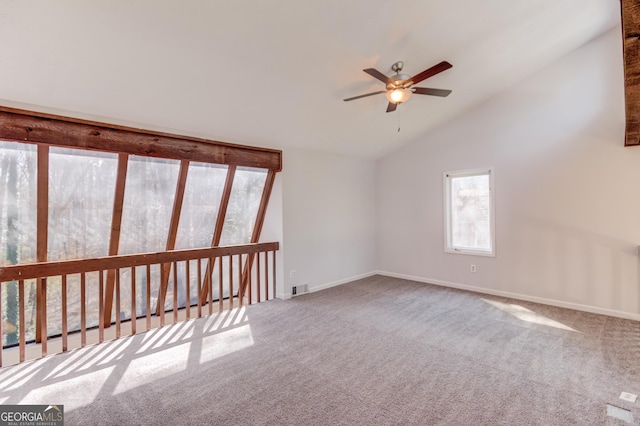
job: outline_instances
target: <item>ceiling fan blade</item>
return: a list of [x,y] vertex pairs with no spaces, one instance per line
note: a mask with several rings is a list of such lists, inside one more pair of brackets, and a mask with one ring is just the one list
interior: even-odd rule
[[391,84],[393,83],[391,79],[379,71],[373,68],[363,69],[364,72],[381,81],[385,83],[386,84]]
[[439,89],[428,88],[418,87],[413,87],[411,90],[416,94],[429,95],[442,97],[446,97],[452,92],[451,90]]
[[383,93],[387,92],[385,91],[376,91],[378,92],[374,92],[361,95],[349,98],[343,99],[345,102],[354,100],[370,96]]
[[443,61],[438,64],[412,77],[409,81],[414,82],[411,84],[416,84],[426,79],[444,71],[452,67],[452,64],[446,61]]
[[395,111],[397,107],[397,104],[390,102],[389,103],[386,111],[387,113]]

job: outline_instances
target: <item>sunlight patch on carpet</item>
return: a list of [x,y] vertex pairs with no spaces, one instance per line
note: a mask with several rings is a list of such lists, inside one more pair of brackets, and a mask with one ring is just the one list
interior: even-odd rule
[[514,304],[509,304],[487,299],[481,299],[489,304],[510,314],[523,321],[547,326],[569,331],[577,332],[576,330],[566,325],[548,318],[522,306]]
[[32,404],[38,401],[60,402],[61,395],[64,395],[64,406],[65,410],[73,410],[93,403],[100,393],[103,386],[110,381],[114,370],[117,367],[115,365],[98,370],[88,371],[75,377],[68,376],[61,380],[51,381],[48,385],[41,384],[37,386],[33,384],[28,385],[33,388],[21,399],[20,403],[25,404]]
[[121,364],[127,364],[126,370],[115,389],[114,394],[118,394],[155,381],[162,381],[165,377],[185,371],[194,358],[202,364],[223,356],[249,347],[254,344],[250,326],[246,324],[238,327],[222,331],[215,334],[199,338],[195,337],[182,344],[160,348],[161,350],[151,351],[145,354],[138,353],[135,358],[119,360]]

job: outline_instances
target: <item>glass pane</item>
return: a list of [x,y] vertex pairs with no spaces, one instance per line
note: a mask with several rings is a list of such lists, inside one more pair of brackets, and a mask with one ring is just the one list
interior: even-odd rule
[[36,261],[36,227],[37,171],[37,147],[34,145],[0,141],[0,265],[29,263]]
[[98,153],[81,150],[51,147],[49,159],[49,206],[48,235],[48,261],[99,257],[108,255],[117,165],[117,155],[109,153]]
[[126,183],[120,239],[119,254],[129,254],[165,251],[179,170],[179,161],[173,160],[163,160],[151,158],[131,156],[129,160]]
[[190,163],[177,235],[176,249],[181,249],[210,247],[218,211],[227,173],[227,167],[201,163]]
[[[119,251],[119,254],[133,254],[165,251],[173,207],[180,162],[176,160],[167,160],[144,157],[131,156],[129,160],[124,200]],[[121,270],[121,318],[131,318],[131,270]],[[136,309],[138,316],[145,312],[146,298],[146,269],[138,268],[136,272]],[[158,265],[153,265],[151,272],[151,298],[152,310],[155,306],[160,282],[160,270]],[[115,320],[115,309],[111,320]]]
[[[0,267],[7,265],[36,262],[36,193],[37,147],[34,145],[0,141]],[[18,306],[18,282],[13,282],[2,283],[2,310],[3,334],[0,339],[3,346],[17,344],[19,335]],[[32,332],[35,328],[35,317],[34,313],[35,299],[35,287],[32,281],[26,281],[25,286],[25,316],[28,339]]]
[[[117,155],[112,153],[102,153],[63,148],[51,147],[49,161],[48,261],[102,257],[108,255],[117,168]],[[47,326],[49,335],[59,335],[61,331],[62,299],[61,277],[52,277],[47,280]],[[67,276],[68,331],[80,330],[80,275]],[[98,313],[98,273],[85,275],[87,320],[89,326],[97,325]]]
[[[227,173],[227,166],[223,166],[201,163],[191,163],[189,169],[176,241],[176,249],[181,249],[210,247]],[[186,267],[184,262],[179,262],[178,267],[178,302],[180,307],[185,306],[186,298]],[[197,262],[190,262],[189,279],[190,300],[191,304],[197,303]],[[169,281],[165,309],[172,309],[174,286],[172,269]],[[201,277],[206,273],[206,261],[201,263]],[[213,294],[217,298],[217,292]]]
[[230,245],[246,244],[250,242],[267,174],[267,170],[261,169],[238,168],[236,171],[232,188],[220,244],[221,246]]
[[456,177],[451,177],[451,242],[454,247],[482,249],[491,250],[490,223],[490,187],[489,174],[472,176]]

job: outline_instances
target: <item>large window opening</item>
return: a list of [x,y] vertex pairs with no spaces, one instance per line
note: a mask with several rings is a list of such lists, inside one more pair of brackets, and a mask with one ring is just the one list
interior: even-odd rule
[[[0,116],[7,125],[0,127],[0,267],[38,262],[100,259],[112,256],[257,243],[275,173],[281,170],[281,151],[116,127],[0,107]],[[131,286],[120,286],[118,296],[114,296],[114,284],[131,281],[132,268],[120,269],[118,274],[106,267],[103,277],[106,318],[125,320],[146,315],[147,295],[153,312],[161,299],[166,310],[172,309],[175,290],[180,308],[197,303],[198,290],[206,291],[205,283],[197,281],[208,274],[213,283],[210,298],[221,300],[238,294],[238,283],[231,294],[227,282],[232,272],[237,277],[251,271],[252,255],[232,256],[232,271],[228,270],[229,257],[218,263],[215,258],[189,265],[188,277],[184,263],[165,264],[166,270],[151,268],[152,291],[145,292],[148,268],[137,267],[133,294]],[[100,323],[99,273],[70,274],[46,278],[46,300],[47,336],[60,335],[62,315],[70,331],[79,330],[81,322],[89,328]],[[29,342],[39,338],[38,302],[42,289],[34,280],[24,280],[24,330],[20,330],[18,281],[1,282],[1,346],[16,346],[20,332]],[[219,291],[218,274],[210,272],[221,265],[225,291]],[[115,297],[121,297],[120,313],[110,306]],[[86,318],[80,319],[80,300],[86,296],[84,304]],[[61,289],[64,285],[66,302],[62,302]]]

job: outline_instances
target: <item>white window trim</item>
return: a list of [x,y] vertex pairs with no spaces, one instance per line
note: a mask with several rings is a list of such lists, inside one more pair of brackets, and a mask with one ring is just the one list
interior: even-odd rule
[[[494,172],[492,167],[488,168],[483,168],[463,170],[447,171],[443,172],[444,206],[444,251],[448,253],[483,256],[496,257],[495,236],[495,205],[494,182]],[[450,177],[461,177],[481,175],[488,175],[489,176],[490,194],[490,234],[491,248],[490,250],[465,247],[456,247],[451,244],[451,182]]]

